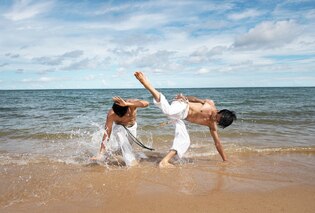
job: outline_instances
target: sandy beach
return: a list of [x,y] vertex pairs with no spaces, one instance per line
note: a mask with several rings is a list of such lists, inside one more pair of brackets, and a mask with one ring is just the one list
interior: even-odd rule
[[299,163],[310,161],[309,166],[314,168],[315,156],[309,153],[301,153],[289,154],[281,153],[270,155],[245,155],[231,156],[230,164],[222,164],[219,158],[189,159],[185,162],[174,162],[176,169],[159,169],[156,164],[161,157],[158,153],[151,153],[148,159],[143,160],[139,166],[132,168],[127,168],[122,165],[103,165],[92,163],[84,165],[68,165],[64,163],[48,162],[33,162],[26,165],[8,165],[1,168],[1,191],[0,208],[1,212],[151,212],[315,212],[315,185],[313,181],[314,175],[312,171],[306,170]]
[[[2,98],[0,140],[0,212],[10,213],[24,212],[179,212],[315,212],[315,186],[314,107],[314,88],[275,88],[197,89],[171,89],[162,90],[167,97],[172,98],[178,91],[198,97],[211,97],[215,100],[220,100],[223,96],[225,101],[218,104],[222,108],[233,108],[239,115],[237,122],[227,129],[220,129],[220,135],[229,163],[223,163],[214,145],[208,129],[186,123],[191,139],[191,145],[183,159],[173,161],[175,169],[159,169],[157,165],[171,147],[174,136],[174,129],[173,125],[159,126],[168,120],[156,107],[152,106],[144,110],[139,110],[137,137],[148,146],[155,148],[154,152],[144,150],[134,144],[133,148],[137,156],[142,156],[140,163],[137,167],[128,168],[117,159],[96,163],[88,160],[98,152],[103,133],[106,110],[112,106],[112,96],[134,97],[136,93],[138,98],[152,101],[151,96],[144,90],[76,90],[6,91],[0,94]],[[295,107],[298,102],[300,107]]]

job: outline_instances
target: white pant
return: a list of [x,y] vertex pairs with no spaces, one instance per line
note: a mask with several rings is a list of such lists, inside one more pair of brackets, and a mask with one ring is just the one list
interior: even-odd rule
[[180,100],[174,100],[170,105],[163,94],[161,92],[160,95],[160,102],[156,102],[154,98],[153,100],[154,104],[161,109],[164,114],[170,119],[174,121],[175,127],[175,137],[171,149],[177,151],[177,155],[181,158],[188,149],[190,145],[190,138],[186,128],[186,126],[183,120],[187,117],[189,109],[189,106],[187,102]]
[[[121,150],[123,158],[127,166],[132,166],[135,160],[136,162],[136,158],[131,145],[132,141],[126,130],[122,125],[118,125],[114,123],[112,129],[111,135],[109,140],[107,144],[107,150],[111,152],[115,152]],[[128,129],[136,138],[137,130],[137,123],[136,123],[131,127],[126,129]]]

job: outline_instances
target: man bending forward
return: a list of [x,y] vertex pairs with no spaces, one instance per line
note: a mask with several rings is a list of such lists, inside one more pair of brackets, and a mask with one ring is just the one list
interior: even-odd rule
[[100,150],[98,156],[92,158],[92,160],[101,160],[104,156],[106,149],[106,145],[108,150],[115,152],[119,150],[122,152],[123,158],[127,166],[133,166],[137,164],[137,161],[133,152],[130,141],[130,132],[135,138],[137,131],[137,121],[136,123],[137,108],[143,108],[148,106],[149,104],[147,101],[134,99],[125,100],[119,97],[113,97],[114,103],[112,107],[108,112],[105,124],[105,132],[101,144]]
[[184,96],[181,94],[177,95],[175,99],[170,105],[163,94],[156,90],[150,83],[142,72],[135,72],[134,75],[139,81],[152,95],[154,104],[160,108],[164,114],[168,116],[168,118],[174,121],[175,125],[175,136],[172,147],[166,156],[161,161],[159,164],[160,167],[172,167],[174,166],[168,162],[177,154],[181,158],[188,149],[190,145],[190,139],[183,119],[193,123],[209,127],[210,132],[215,144],[217,150],[224,161],[228,161],[224,152],[217,130],[217,123],[220,127],[224,128],[232,124],[233,121],[236,120],[236,116],[234,112],[224,109],[220,111],[217,110],[213,101],[206,99],[201,99],[191,96]]

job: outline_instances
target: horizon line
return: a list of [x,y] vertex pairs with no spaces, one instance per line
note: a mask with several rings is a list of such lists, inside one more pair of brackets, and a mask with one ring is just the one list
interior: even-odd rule
[[[240,87],[156,87],[156,89],[232,89],[251,88],[311,88],[315,87],[315,86],[244,86]],[[134,89],[146,89],[142,87],[143,88],[138,87],[140,88],[44,88],[24,89],[0,89],[0,91],[14,91],[33,90],[122,90],[127,89],[125,90]]]

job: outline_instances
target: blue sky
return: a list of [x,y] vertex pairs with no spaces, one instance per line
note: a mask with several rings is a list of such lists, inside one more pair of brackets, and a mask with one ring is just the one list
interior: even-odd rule
[[104,88],[137,88],[141,87],[133,76],[134,71],[139,70],[145,72],[156,87],[214,87],[315,86],[315,0],[297,0],[279,1],[275,0],[245,1],[222,0],[218,1],[203,0],[118,1],[82,1],[50,0],[42,1],[22,0],[16,1],[0,0],[0,89],[49,89]]

